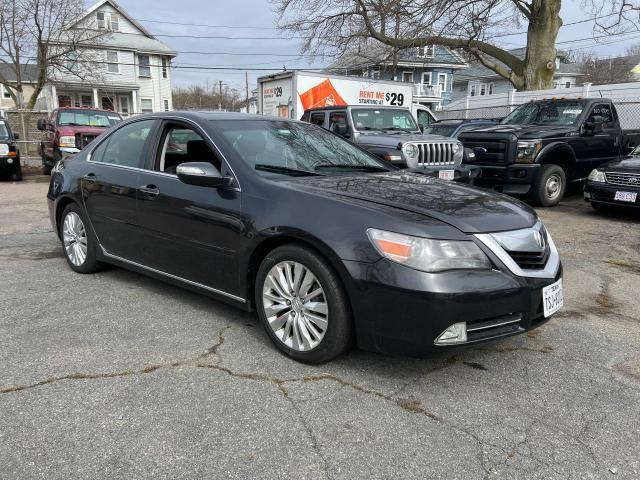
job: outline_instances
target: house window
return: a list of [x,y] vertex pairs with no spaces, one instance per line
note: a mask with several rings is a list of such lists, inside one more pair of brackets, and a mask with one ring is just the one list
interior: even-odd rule
[[58,95],[58,103],[59,107],[71,107],[72,105],[72,101],[70,96],[68,95]]
[[151,77],[150,56],[148,55],[140,55],[138,56],[139,66],[139,76],[142,77]]
[[442,92],[446,92],[447,90],[447,74],[445,73],[439,73],[438,76],[438,85],[440,85],[441,91]]
[[422,75],[422,84],[425,85],[431,85],[431,72],[423,72]]
[[9,91],[8,87],[4,86],[5,85],[0,84],[0,93],[2,93],[2,98],[11,98],[11,95]]
[[402,74],[402,81],[412,83],[413,81],[413,72],[409,71],[404,71]]
[[474,83],[470,85],[470,92],[469,90],[470,96],[476,96],[477,94],[477,87],[478,85]]
[[162,57],[162,78],[167,78],[168,76],[168,70],[167,68],[168,64],[167,59],[166,57]]
[[169,111],[169,100],[165,99],[164,98],[163,104],[164,102],[164,111],[167,112]]
[[119,73],[119,66],[118,51],[106,51],[107,61],[107,73]]
[[492,83],[488,83],[487,88],[488,95],[492,95],[493,94],[494,84]]
[[118,14],[112,13],[110,16],[110,29],[113,31],[119,31],[119,18]]
[[153,100],[151,99],[141,99],[141,112],[144,113],[152,113],[153,111]]
[[435,46],[433,45],[428,45],[426,46],[418,47],[417,56],[421,58],[433,58],[435,55]]
[[66,69],[71,72],[76,72],[77,68],[77,66],[78,56],[76,51],[70,51],[67,55],[65,60],[65,64],[64,64]]
[[105,14],[104,12],[97,12],[97,16],[96,14],[97,20],[97,25],[99,29],[105,29],[106,27]]
[[571,88],[571,83],[572,82],[569,81],[565,82],[565,88]]
[[80,102],[82,107],[93,107],[93,100],[92,95],[81,95],[81,102]]
[[380,79],[380,70],[378,69],[374,69],[370,71],[370,75],[372,79]]

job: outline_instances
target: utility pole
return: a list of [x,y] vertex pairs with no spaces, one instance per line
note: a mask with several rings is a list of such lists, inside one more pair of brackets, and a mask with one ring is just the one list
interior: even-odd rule
[[249,95],[248,76],[248,72],[245,72],[245,82],[246,98],[246,102],[245,104],[246,108],[246,112],[249,113]]
[[218,108],[219,111],[222,111],[222,87],[223,83],[220,79],[219,84],[219,92],[220,94]]

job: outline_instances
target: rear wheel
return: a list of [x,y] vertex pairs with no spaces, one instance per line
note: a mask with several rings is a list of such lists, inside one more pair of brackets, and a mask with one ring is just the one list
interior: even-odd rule
[[62,240],[63,252],[70,267],[76,272],[86,274],[96,272],[101,268],[102,264],[96,260],[96,256],[97,242],[91,231],[90,227],[83,212],[77,204],[73,203],[66,207],[61,217],[60,227],[60,236]]
[[557,205],[563,197],[566,189],[566,175],[564,171],[560,166],[550,164],[541,166],[537,179],[533,187],[532,198],[536,204],[544,207],[548,207]]
[[353,328],[348,300],[339,278],[325,260],[308,248],[296,245],[285,245],[274,250],[264,259],[258,271],[255,285],[257,311],[267,333],[278,348],[287,355],[301,362],[313,364],[325,362],[345,352],[351,346],[353,337]]

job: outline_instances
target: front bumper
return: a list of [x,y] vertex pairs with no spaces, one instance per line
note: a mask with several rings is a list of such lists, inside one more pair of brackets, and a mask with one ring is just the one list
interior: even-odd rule
[[453,171],[453,178],[449,179],[451,180],[463,183],[474,183],[479,176],[481,171],[480,167],[473,165],[467,165],[453,166],[442,165],[440,166],[421,166],[409,169],[408,171],[419,173],[436,178],[441,178],[441,172]]
[[20,169],[20,156],[0,156],[0,172],[12,172]]
[[507,165],[478,165],[481,169],[481,174],[475,181],[475,185],[496,189],[506,194],[517,195],[525,195],[529,193],[538,176],[540,168],[540,164],[511,164]]
[[[636,208],[640,208],[640,187],[636,187],[607,184],[609,183],[586,181],[584,188],[584,200],[593,203],[614,206]],[[635,203],[614,200],[617,191],[630,192],[634,192],[638,193]]]
[[[344,262],[354,282],[350,292],[359,345],[362,349],[412,356],[418,356],[522,333],[537,327],[550,320],[543,315],[542,289],[562,278],[562,264],[553,278],[534,278],[520,277],[496,270],[486,271],[451,271],[432,274],[421,272],[383,259],[374,264],[367,264],[356,262]],[[504,319],[509,319],[519,316],[519,321],[509,327],[484,330],[481,336],[470,337],[468,342],[462,345],[434,346],[435,339],[452,324],[466,321],[468,326],[502,323]]]

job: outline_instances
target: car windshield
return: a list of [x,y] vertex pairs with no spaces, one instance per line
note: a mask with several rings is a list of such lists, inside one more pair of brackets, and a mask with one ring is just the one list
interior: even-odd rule
[[9,132],[6,124],[2,121],[0,121],[0,139],[8,139],[9,137]]
[[456,129],[457,125],[453,124],[432,124],[423,130],[425,134],[431,134],[444,136],[449,137]]
[[344,139],[317,126],[299,122],[272,120],[213,120],[215,125],[243,161],[263,176],[276,176],[287,175],[291,176],[346,173],[360,170],[364,172],[392,170],[375,157],[361,150]]
[[410,111],[403,109],[386,109],[364,108],[356,108],[351,111],[353,124],[356,130],[397,130],[414,131],[418,130],[416,123]]
[[57,124],[62,126],[66,125],[73,126],[84,126],[105,127],[109,127],[114,125],[122,120],[119,114],[112,112],[106,112],[94,110],[82,109],[84,110],[61,110],[58,114]]
[[583,111],[584,106],[582,101],[577,100],[575,101],[553,101],[533,102],[525,104],[519,107],[501,121],[501,124],[510,125],[533,125],[566,126],[576,125]]

